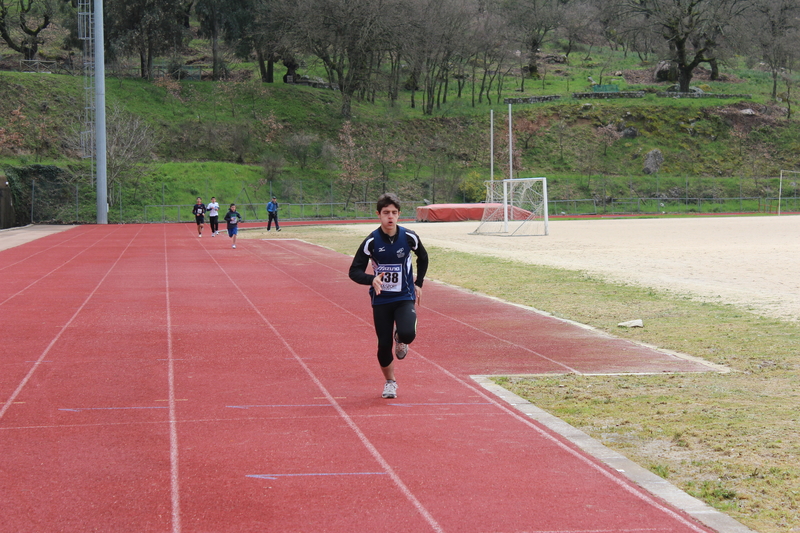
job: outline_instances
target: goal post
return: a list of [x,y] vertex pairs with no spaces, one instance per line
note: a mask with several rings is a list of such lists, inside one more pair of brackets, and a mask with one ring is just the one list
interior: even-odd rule
[[472,234],[478,235],[523,236],[548,235],[548,211],[547,180],[543,177],[535,178],[514,178],[510,179],[486,181],[486,199],[480,225]]

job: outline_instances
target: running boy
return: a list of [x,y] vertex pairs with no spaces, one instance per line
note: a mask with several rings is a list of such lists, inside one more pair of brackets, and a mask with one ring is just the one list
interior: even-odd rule
[[202,202],[201,196],[196,198],[196,203],[193,207],[192,212],[195,217],[198,230],[198,237],[202,237],[202,232],[204,225],[204,215],[206,211],[206,206]]
[[219,234],[218,228],[219,226],[218,221],[218,217],[219,205],[217,202],[215,197],[212,197],[210,203],[206,206],[209,217],[209,222],[213,237]]
[[227,223],[227,229],[229,237],[232,238],[232,248],[236,249],[236,243],[238,231],[238,223],[243,220],[240,214],[237,212],[235,204],[231,204],[229,210],[224,217],[224,219]]
[[[408,352],[408,346],[416,337],[417,318],[415,304],[420,301],[423,282],[428,266],[428,255],[416,233],[397,225],[400,212],[400,202],[393,193],[382,194],[377,203],[377,213],[380,219],[380,227],[372,232],[362,243],[355,255],[349,270],[349,277],[357,283],[370,286],[369,292],[371,297],[374,325],[378,341],[377,357],[385,380],[382,398],[397,398],[397,383],[395,378],[392,348],[394,342],[394,356],[402,360]],[[412,250],[417,256],[417,277],[415,282],[411,254]],[[366,269],[371,260],[374,275],[366,273]]]

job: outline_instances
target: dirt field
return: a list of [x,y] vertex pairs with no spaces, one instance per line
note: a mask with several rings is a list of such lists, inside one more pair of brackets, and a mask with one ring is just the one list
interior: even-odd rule
[[[673,219],[550,220],[550,235],[545,237],[502,237],[469,235],[477,226],[478,222],[440,223],[410,223],[404,224],[419,233],[425,244],[474,253],[487,254],[531,263],[587,272],[602,278],[665,290],[677,295],[694,297],[701,300],[733,304],[762,315],[796,321],[800,319],[800,216],[766,217],[705,217]],[[352,227],[354,232],[364,234],[364,225]]]

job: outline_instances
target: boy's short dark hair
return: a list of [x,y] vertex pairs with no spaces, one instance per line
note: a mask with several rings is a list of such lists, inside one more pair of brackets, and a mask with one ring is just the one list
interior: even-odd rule
[[380,213],[382,209],[390,205],[394,205],[400,212],[401,208],[400,202],[397,196],[393,193],[383,193],[379,198],[377,202],[377,212]]
[[236,205],[237,204],[233,203],[229,205],[231,206],[229,207],[233,207],[236,206]]

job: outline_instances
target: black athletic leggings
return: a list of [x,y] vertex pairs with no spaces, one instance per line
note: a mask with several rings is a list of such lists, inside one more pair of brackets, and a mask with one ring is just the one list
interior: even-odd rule
[[218,231],[219,225],[218,220],[218,216],[209,216],[210,225],[211,227],[211,231],[214,232]]
[[398,302],[373,306],[373,319],[378,342],[377,356],[381,367],[388,367],[393,362],[393,335],[395,324],[400,342],[410,344],[416,337],[417,316],[414,300],[405,300]]

